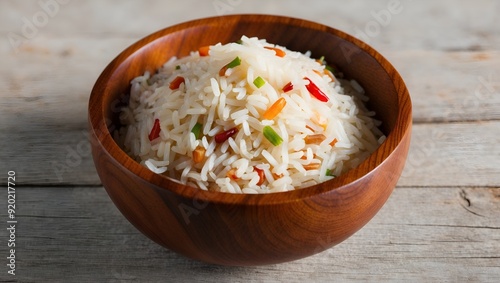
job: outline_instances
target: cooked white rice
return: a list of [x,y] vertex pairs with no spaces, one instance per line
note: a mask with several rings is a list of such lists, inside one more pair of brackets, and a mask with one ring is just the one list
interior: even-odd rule
[[[183,58],[172,58],[154,75],[147,73],[132,80],[130,102],[120,115],[123,126],[115,136],[128,154],[155,173],[167,175],[189,185],[202,189],[233,193],[265,193],[287,191],[305,187],[331,179],[356,166],[378,147],[385,137],[377,128],[378,122],[372,118],[375,113],[367,111],[361,102],[366,100],[362,87],[355,81],[347,81],[334,77],[325,70],[325,65],[309,57],[311,55],[292,51],[257,38],[250,38],[243,36],[240,43],[219,44],[210,46],[209,56],[200,56],[198,50]],[[286,104],[276,117],[268,120],[262,118],[263,113],[281,97],[285,98]],[[329,97],[327,102],[320,101],[307,90],[308,81],[304,78],[308,78]],[[263,134],[264,126],[270,126],[284,141],[278,145],[273,145]],[[238,131],[220,144],[215,141],[215,135],[235,127]],[[240,65],[229,69],[221,76],[218,71],[237,57],[241,59]],[[161,123],[159,137],[150,141],[149,137],[156,119]],[[170,89],[169,85],[178,75],[185,79],[177,89]],[[316,143],[308,144],[304,141],[309,137],[320,134],[324,136]],[[192,130],[197,123],[201,124],[202,136],[196,137]],[[201,150],[202,160],[194,161],[193,152],[197,148]],[[286,53],[285,57],[279,57],[275,51],[264,46],[278,48]],[[264,79],[265,84],[259,88],[253,82],[259,76]],[[282,89],[290,81],[294,89],[285,93]]]

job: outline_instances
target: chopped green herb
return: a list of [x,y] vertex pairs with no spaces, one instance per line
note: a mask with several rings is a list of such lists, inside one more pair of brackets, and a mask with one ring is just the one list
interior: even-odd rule
[[263,134],[265,138],[275,146],[276,146],[280,145],[283,141],[283,140],[274,130],[271,126],[265,126],[263,129]]
[[219,70],[219,76],[225,76],[227,69],[232,68],[233,68],[240,65],[241,63],[241,61],[239,57],[237,57],[230,62],[224,66]]
[[331,169],[327,169],[326,172],[325,176],[326,174],[326,176],[330,176],[335,178],[337,176],[335,175],[334,175]]
[[241,59],[238,57],[236,57],[236,58],[231,61],[231,62],[227,64],[227,68],[233,68],[240,65],[241,63]]
[[235,43],[239,44],[243,44],[243,41],[240,39],[235,42]]
[[177,70],[179,70],[181,68],[180,65],[178,65],[174,68]]
[[198,123],[196,123],[193,127],[191,131],[195,136],[196,139],[200,139],[202,136],[202,124]]
[[258,77],[254,79],[253,84],[258,88],[262,87],[265,83],[264,79],[262,79],[259,75]]
[[331,73],[335,73],[335,72],[334,68],[329,65],[325,65],[325,69],[331,72]]

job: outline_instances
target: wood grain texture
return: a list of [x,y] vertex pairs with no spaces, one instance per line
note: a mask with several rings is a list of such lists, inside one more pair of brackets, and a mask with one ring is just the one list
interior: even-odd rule
[[411,147],[405,169],[398,185],[404,186],[500,186],[499,161],[500,152],[498,131],[500,127],[500,121],[485,121],[477,122],[434,124],[421,124],[414,127],[414,133]]
[[[135,281],[164,282],[166,278],[174,282],[192,281],[197,278],[206,282],[302,282],[306,281],[321,282],[338,280],[399,282],[403,281],[450,282],[496,282],[499,273],[500,235],[500,188],[470,187],[419,187],[397,188],[381,211],[359,232],[341,244],[309,258],[282,264],[257,267],[226,267],[209,265],[188,259],[161,247],[148,239],[135,229],[120,213],[113,204],[102,187],[63,187],[57,188],[34,187],[21,189],[17,192],[19,208],[19,246],[18,251],[19,273],[15,278],[21,282],[59,281],[64,278],[64,282],[112,282]],[[5,216],[5,205],[3,201],[0,205],[1,218]],[[7,247],[1,246],[0,251],[5,255]],[[10,279],[2,274],[0,282]],[[324,239],[318,239],[318,245],[322,245]],[[0,236],[6,235],[2,228]]]
[[411,94],[415,111],[414,118],[414,123],[434,123],[467,122],[495,120],[500,120],[500,72],[498,68],[500,61],[500,51],[496,50],[487,51],[459,52],[447,52],[414,50],[416,51],[394,52],[388,53],[387,56],[405,79]]

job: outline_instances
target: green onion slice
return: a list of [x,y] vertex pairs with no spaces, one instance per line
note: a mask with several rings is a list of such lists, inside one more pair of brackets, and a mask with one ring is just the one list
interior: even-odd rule
[[253,84],[258,88],[262,87],[265,83],[264,79],[262,79],[259,75],[258,77],[254,79]]
[[326,172],[325,176],[326,174],[326,176],[330,176],[335,178],[337,176],[335,175],[334,175],[331,169],[327,169]]
[[202,124],[198,123],[196,123],[193,127],[191,131],[195,136],[196,139],[200,139],[202,136]]
[[331,73],[335,73],[335,71],[333,67],[329,65],[325,65],[325,69],[331,72]]
[[275,146],[276,146],[280,145],[283,141],[283,140],[274,130],[271,126],[264,126],[263,130],[263,134],[265,138]]
[[238,56],[226,65],[228,69],[229,68],[233,68],[240,65],[241,64],[241,60]]

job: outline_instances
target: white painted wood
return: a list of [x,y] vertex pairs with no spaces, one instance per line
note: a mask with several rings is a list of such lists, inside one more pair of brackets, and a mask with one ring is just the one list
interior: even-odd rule
[[[390,282],[498,282],[500,271],[500,73],[500,27],[495,19],[500,12],[500,2],[492,0],[464,1],[420,1],[398,0],[354,1],[247,1],[230,0],[140,1],[97,0],[67,2],[62,0],[0,0],[0,168],[2,183],[6,180],[5,172],[15,169],[17,178],[18,251],[18,274],[15,278],[0,270],[0,282],[124,282],[128,281],[151,282],[305,282],[347,281]],[[391,61],[404,78],[410,90],[414,108],[414,132],[407,165],[393,195],[375,218],[356,234],[340,245],[312,257],[285,264],[246,268],[214,266],[192,261],[162,248],[150,241],[129,224],[110,201],[100,184],[91,159],[86,135],[88,98],[94,82],[104,68],[121,50],[142,37],[166,26],[196,18],[230,13],[263,13],[287,15],[317,21],[361,37]],[[46,23],[42,23],[29,33],[26,22],[34,23],[33,16],[48,14]],[[7,202],[0,196],[0,219],[5,223]],[[7,239],[6,228],[0,228],[0,239]],[[2,259],[7,256],[7,245],[1,245]],[[12,35],[22,39],[23,44],[18,46]],[[52,3],[51,9],[39,3]]]

